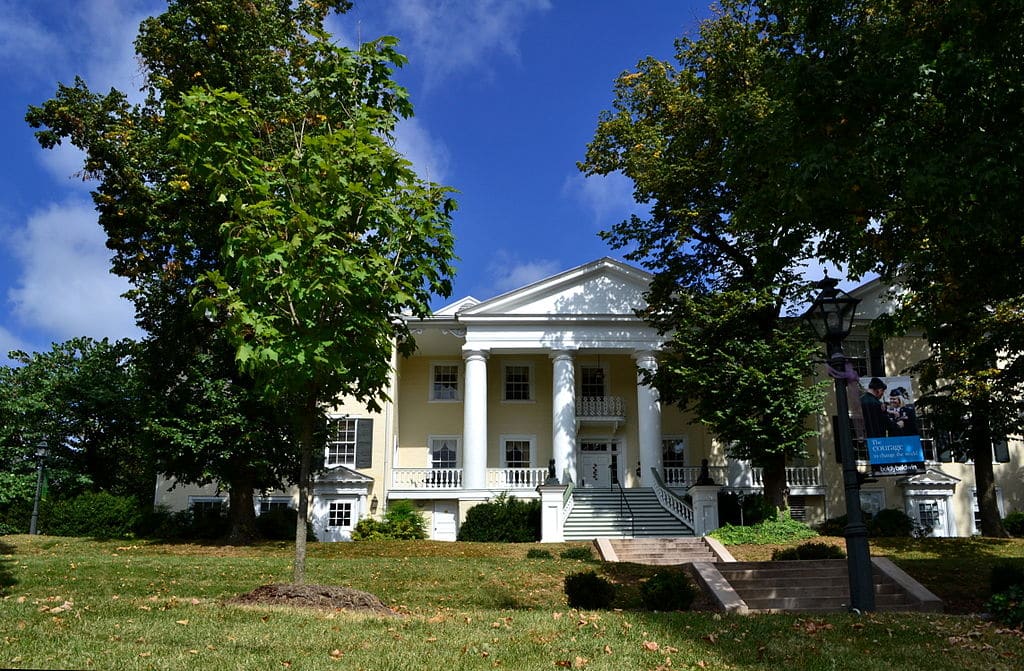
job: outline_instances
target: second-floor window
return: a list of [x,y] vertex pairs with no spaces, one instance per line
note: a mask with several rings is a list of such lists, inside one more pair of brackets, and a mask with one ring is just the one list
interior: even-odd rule
[[357,420],[350,418],[337,418],[328,420],[328,429],[326,462],[328,466],[343,466],[354,467],[356,463],[357,439]]
[[532,400],[531,372],[529,364],[508,364],[504,366],[504,400],[509,401],[527,401]]
[[431,380],[430,401],[455,401],[460,399],[459,386],[459,365],[455,363],[437,363],[431,365]]
[[585,398],[600,397],[606,396],[606,376],[604,368],[599,365],[580,365],[580,396]]

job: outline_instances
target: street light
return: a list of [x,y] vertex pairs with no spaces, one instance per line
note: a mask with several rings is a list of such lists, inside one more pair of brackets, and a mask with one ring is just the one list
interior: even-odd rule
[[847,518],[844,534],[847,548],[851,611],[863,612],[875,610],[875,598],[867,528],[864,524],[860,501],[860,475],[857,469],[850,432],[849,411],[846,389],[848,380],[845,376],[847,360],[842,348],[842,342],[851,331],[855,311],[860,300],[837,288],[838,280],[826,277],[819,282],[818,287],[821,291],[803,317],[826,344],[829,367],[834,371],[838,420],[836,426],[841,455]]
[[37,532],[37,526],[43,478],[44,465],[45,459],[49,455],[48,445],[45,439],[40,441],[37,447],[34,455],[37,463],[37,480],[29,533],[34,536]]

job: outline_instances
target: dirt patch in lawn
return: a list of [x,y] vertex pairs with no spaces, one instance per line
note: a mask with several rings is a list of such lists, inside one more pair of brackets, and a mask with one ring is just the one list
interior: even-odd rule
[[272,584],[259,587],[249,593],[231,600],[231,603],[246,605],[266,605],[346,611],[356,613],[380,616],[396,616],[395,611],[383,604],[378,597],[370,593],[345,587],[309,584]]

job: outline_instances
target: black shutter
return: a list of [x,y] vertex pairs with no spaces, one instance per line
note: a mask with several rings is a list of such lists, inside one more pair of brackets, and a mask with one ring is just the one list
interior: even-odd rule
[[993,443],[995,461],[998,463],[1007,463],[1010,461],[1008,443],[1006,439],[1004,438]]
[[934,440],[938,457],[938,461],[942,463],[949,463],[953,461],[951,440],[950,433],[946,431],[935,431]]
[[355,464],[356,468],[372,468],[372,443],[373,423],[373,419],[356,419],[356,457]]
[[869,367],[870,375],[874,377],[886,377],[884,361],[884,348],[882,339],[871,338],[869,342]]

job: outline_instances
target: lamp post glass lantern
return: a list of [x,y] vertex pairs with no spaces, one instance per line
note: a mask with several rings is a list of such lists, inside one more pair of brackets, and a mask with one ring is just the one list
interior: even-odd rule
[[36,535],[38,523],[39,509],[43,479],[44,464],[49,452],[46,440],[41,440],[37,447],[34,455],[36,460],[37,480],[29,531],[29,535]]
[[860,502],[860,477],[853,449],[846,386],[849,381],[845,374],[848,361],[842,349],[842,342],[852,329],[854,316],[860,300],[837,288],[838,280],[826,277],[817,285],[821,291],[803,317],[826,344],[829,368],[834,372],[837,413],[836,431],[841,455],[847,518],[848,522],[843,534],[846,540],[850,595],[850,611],[862,612],[875,610],[875,598],[867,528],[864,522]]

